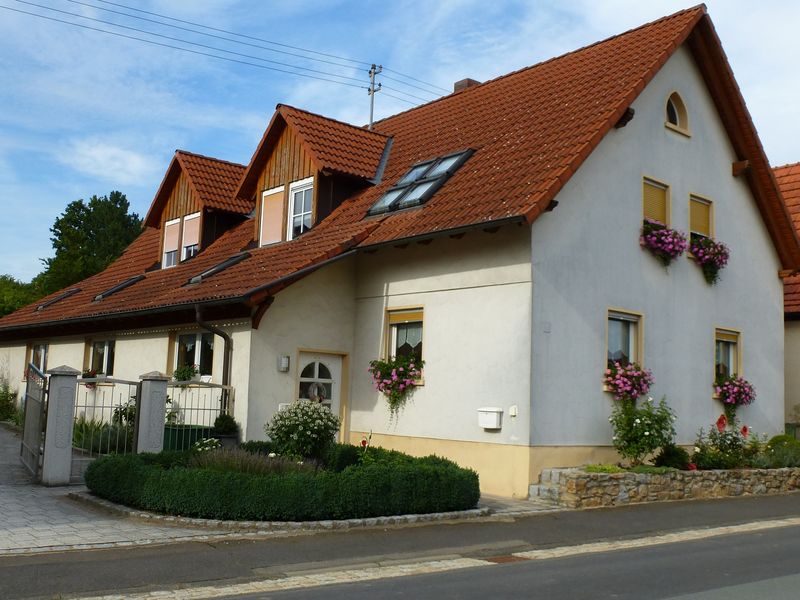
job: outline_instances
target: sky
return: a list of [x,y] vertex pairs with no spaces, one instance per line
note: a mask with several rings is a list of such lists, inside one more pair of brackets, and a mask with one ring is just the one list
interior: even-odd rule
[[[144,217],[176,148],[247,164],[278,103],[288,104],[361,126],[369,119],[368,70],[372,62],[385,68],[377,78],[383,87],[375,96],[376,120],[450,92],[455,81],[468,77],[483,81],[584,46],[692,5],[674,0],[493,0],[395,0],[389,1],[285,0],[0,0],[0,271],[27,282],[42,269],[41,259],[52,255],[50,227],[69,202],[119,190],[127,195],[133,211]],[[800,52],[800,3],[789,1],[709,0],[706,4],[772,165],[800,162],[800,84],[795,65]],[[307,77],[280,72],[299,68]]]

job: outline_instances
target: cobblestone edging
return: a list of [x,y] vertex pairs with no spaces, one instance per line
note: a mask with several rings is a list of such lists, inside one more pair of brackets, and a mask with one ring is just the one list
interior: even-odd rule
[[588,473],[578,469],[545,469],[542,473],[538,493],[549,498],[561,506],[571,508],[583,508],[602,507],[671,500],[718,498],[736,496],[786,493],[800,489],[800,468],[752,469],[694,471],[674,471],[662,474],[620,473]]
[[184,517],[165,515],[134,509],[108,501],[86,492],[73,492],[68,495],[71,499],[96,506],[110,512],[130,518],[148,521],[157,524],[185,527],[198,527],[214,529],[226,529],[234,531],[264,531],[277,532],[337,530],[372,527],[380,527],[441,521],[482,518],[492,514],[491,509],[483,507],[469,510],[435,513],[402,515],[352,519],[294,522],[272,521],[233,521]]

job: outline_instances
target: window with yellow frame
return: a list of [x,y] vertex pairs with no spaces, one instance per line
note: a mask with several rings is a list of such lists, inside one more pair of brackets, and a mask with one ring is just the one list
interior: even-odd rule
[[689,228],[692,241],[702,238],[713,238],[713,205],[711,201],[697,196],[690,196],[689,207]]
[[722,329],[715,329],[715,383],[732,376],[738,376],[741,372],[741,354],[740,333],[735,331]]
[[669,186],[648,178],[644,178],[642,195],[643,203],[643,220],[651,219],[667,226],[669,225]]
[[388,311],[387,315],[388,329],[388,356],[413,356],[420,360],[423,355],[423,310],[420,306],[415,308],[393,309]]

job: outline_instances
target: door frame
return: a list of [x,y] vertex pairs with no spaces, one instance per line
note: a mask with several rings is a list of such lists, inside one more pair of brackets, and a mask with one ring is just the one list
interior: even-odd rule
[[341,357],[342,363],[341,369],[340,398],[339,416],[341,424],[338,439],[339,443],[346,443],[349,438],[350,423],[349,414],[350,379],[349,374],[349,353],[343,351],[306,347],[298,347],[295,354],[294,384],[293,393],[295,397],[300,383],[300,357],[301,353],[324,354]]

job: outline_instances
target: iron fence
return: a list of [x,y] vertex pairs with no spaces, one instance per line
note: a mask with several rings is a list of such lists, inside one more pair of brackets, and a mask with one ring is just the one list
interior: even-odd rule
[[167,384],[167,401],[165,423],[164,450],[182,450],[187,449],[198,440],[213,437],[213,429],[217,417],[222,414],[233,414],[234,391],[231,386],[202,382],[188,382],[172,381]]
[[119,454],[134,453],[134,437],[137,400],[139,383],[120,379],[102,378],[79,378],[77,384],[73,427],[71,479],[75,482],[82,481],[86,468],[96,457],[107,454]]
[[45,423],[47,400],[47,377],[34,364],[29,364],[26,370],[26,386],[23,398],[23,408],[24,412],[23,433],[20,454],[21,461],[31,474],[35,480],[39,478],[44,443]]

